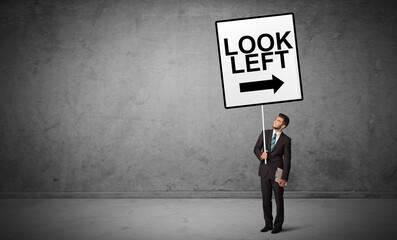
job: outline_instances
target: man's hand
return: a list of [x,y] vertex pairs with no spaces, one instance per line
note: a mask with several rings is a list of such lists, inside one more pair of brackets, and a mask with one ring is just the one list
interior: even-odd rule
[[263,159],[267,159],[267,151],[268,153],[267,149],[265,153],[264,151],[261,156],[262,161]]
[[278,183],[280,187],[285,187],[286,181],[282,179],[280,179],[279,183]]

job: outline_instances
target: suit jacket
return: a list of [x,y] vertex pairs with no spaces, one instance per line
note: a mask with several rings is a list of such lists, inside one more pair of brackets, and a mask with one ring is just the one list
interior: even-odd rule
[[262,131],[258,139],[254,148],[254,154],[256,155],[260,162],[259,170],[258,175],[262,177],[269,176],[270,179],[275,179],[275,173],[278,167],[283,169],[282,180],[288,181],[289,174],[290,170],[291,160],[291,138],[290,138],[282,132],[275,146],[274,147],[273,151],[270,151],[270,147],[272,136],[273,130],[265,130],[266,142],[266,148],[268,151],[267,165],[260,157],[263,152],[263,133]]

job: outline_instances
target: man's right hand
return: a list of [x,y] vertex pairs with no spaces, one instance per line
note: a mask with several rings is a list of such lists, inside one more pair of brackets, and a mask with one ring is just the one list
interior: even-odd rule
[[264,151],[261,156],[261,159],[267,159],[268,155],[267,157],[267,151],[268,153],[267,149],[265,153]]

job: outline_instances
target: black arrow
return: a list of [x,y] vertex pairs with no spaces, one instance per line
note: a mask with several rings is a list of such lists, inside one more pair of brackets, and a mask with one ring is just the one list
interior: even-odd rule
[[251,82],[240,83],[240,92],[246,92],[257,91],[261,90],[274,89],[274,93],[276,93],[280,87],[285,83],[278,78],[273,75],[272,76],[272,80],[266,80]]

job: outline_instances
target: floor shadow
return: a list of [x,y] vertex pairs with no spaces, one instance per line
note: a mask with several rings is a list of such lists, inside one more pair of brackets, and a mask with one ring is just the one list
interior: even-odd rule
[[301,229],[308,227],[309,226],[283,226],[282,231],[285,232],[293,231]]

